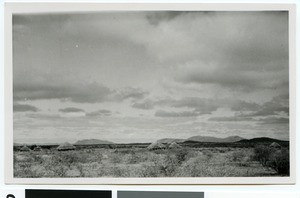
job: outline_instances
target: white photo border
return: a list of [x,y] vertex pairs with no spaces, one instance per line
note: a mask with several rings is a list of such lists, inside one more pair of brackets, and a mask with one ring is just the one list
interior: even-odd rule
[[[4,66],[5,75],[4,84],[5,112],[5,184],[295,184],[296,178],[296,4],[279,4],[267,3],[261,4],[257,3],[253,4],[243,3],[213,3],[215,4],[203,3],[5,3],[4,7],[5,11],[4,25],[5,43]],[[12,32],[12,14],[39,13],[58,13],[62,12],[107,11],[161,11],[159,10],[180,11],[289,11],[289,107],[290,111],[289,120],[290,160],[290,176],[284,177],[187,177],[183,178],[179,177],[173,178],[166,177],[160,178],[67,178],[14,178],[13,173],[13,93]]]

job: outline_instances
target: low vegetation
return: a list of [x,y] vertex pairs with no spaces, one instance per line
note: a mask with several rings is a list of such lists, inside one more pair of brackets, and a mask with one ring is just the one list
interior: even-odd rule
[[289,150],[286,148],[274,148],[262,145],[260,145],[254,148],[254,160],[258,160],[264,167],[268,167],[273,169],[275,171],[280,175],[289,175],[289,165],[290,167],[289,158]]
[[14,151],[14,176],[19,178],[58,177],[244,177],[289,175],[289,152],[287,148],[283,148],[277,149],[266,146],[258,146],[247,148],[214,147],[206,148],[186,148],[153,150],[151,151],[146,148],[118,148],[114,149],[104,148],[82,148],[78,150],[66,151],[58,151],[55,149],[45,149],[41,151]]

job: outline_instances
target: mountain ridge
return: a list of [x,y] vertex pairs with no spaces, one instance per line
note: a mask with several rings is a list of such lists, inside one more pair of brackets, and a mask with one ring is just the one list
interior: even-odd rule
[[[229,136],[224,138],[220,138],[211,136],[193,136],[191,137],[186,139],[172,138],[165,138],[156,140],[157,143],[170,144],[174,142],[178,143],[191,142],[197,142],[218,143],[250,143],[269,142],[271,143],[274,142],[280,143],[285,142],[289,142],[289,140],[282,140],[273,138],[265,137],[257,137],[249,139],[244,138],[239,136]],[[86,145],[107,144],[119,144],[119,143],[116,143],[110,141],[97,139],[82,139],[74,143],[74,145]],[[23,143],[15,142],[14,141],[13,146],[34,145],[34,144],[38,145],[51,146],[59,145],[62,143]],[[137,144],[135,143],[127,143],[128,144]],[[126,143],[120,143],[120,144],[124,144]]]
[[170,138],[162,138],[164,139],[160,139],[155,142],[160,143],[168,143],[169,144],[174,142],[178,143],[186,141],[186,139],[182,139]]
[[187,141],[204,142],[226,142],[224,143],[228,142],[228,143],[232,142],[236,142],[246,139],[239,136],[230,136],[223,138],[219,138],[211,136],[193,136],[185,140]]
[[276,143],[284,142],[288,142],[290,141],[276,139],[267,137],[259,137],[255,138],[249,139],[244,139],[237,142],[246,143],[250,143],[265,142],[278,142]]

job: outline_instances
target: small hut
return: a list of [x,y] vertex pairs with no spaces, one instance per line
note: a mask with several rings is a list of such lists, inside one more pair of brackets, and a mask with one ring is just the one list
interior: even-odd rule
[[42,148],[40,146],[36,146],[33,150],[34,151],[42,151]]
[[166,149],[166,146],[164,144],[157,142],[155,142],[151,144],[147,147],[149,150],[155,150]]
[[272,145],[271,143],[269,147],[279,149],[281,148],[281,145],[276,142],[273,142]]
[[59,151],[63,151],[74,150],[77,148],[75,146],[67,142],[64,143],[57,147],[58,152]]
[[31,151],[31,149],[25,145],[21,148],[20,147],[20,151]]
[[172,142],[169,146],[168,148],[171,149],[178,149],[183,148],[175,142]]

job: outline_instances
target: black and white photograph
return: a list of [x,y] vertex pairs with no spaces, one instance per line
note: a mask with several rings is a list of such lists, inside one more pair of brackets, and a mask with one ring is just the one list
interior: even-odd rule
[[290,90],[289,10],[220,11],[201,10],[99,10],[101,11],[12,13],[12,87],[13,131],[9,132],[13,134],[13,165],[13,178],[189,178],[272,178],[287,178],[291,176]]

